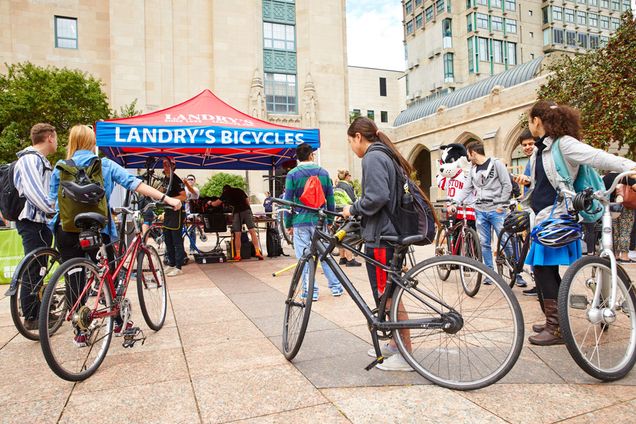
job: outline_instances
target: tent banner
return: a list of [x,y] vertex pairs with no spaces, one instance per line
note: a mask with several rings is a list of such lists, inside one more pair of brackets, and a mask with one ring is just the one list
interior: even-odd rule
[[319,130],[315,129],[306,130],[293,128],[285,129],[275,129],[243,128],[215,126],[189,126],[185,127],[173,126],[148,126],[128,125],[115,122],[97,122],[96,128],[97,144],[101,147],[117,147],[122,148],[133,147],[176,148],[201,148],[205,149],[216,147],[243,148],[293,148],[302,143],[308,143],[315,148],[319,148]]

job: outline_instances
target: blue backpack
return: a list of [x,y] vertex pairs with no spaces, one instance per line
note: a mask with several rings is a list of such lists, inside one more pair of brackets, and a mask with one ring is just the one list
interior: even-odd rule
[[[571,176],[568,171],[563,155],[560,149],[560,139],[557,139],[552,146],[552,157],[554,161],[557,172],[567,186],[578,193],[588,188],[592,188],[595,192],[601,190],[605,190],[605,186],[601,178],[594,168],[588,165],[580,165],[576,179],[573,182]],[[604,212],[603,206],[598,200],[594,200],[590,208],[584,211],[578,212],[584,222],[589,223],[594,223],[601,219]]]

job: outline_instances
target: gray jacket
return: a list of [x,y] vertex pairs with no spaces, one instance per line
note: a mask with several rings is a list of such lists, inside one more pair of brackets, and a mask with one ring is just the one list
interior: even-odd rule
[[495,158],[491,158],[489,166],[484,170],[477,171],[477,166],[473,165],[470,170],[469,175],[462,191],[456,199],[458,202],[462,202],[474,192],[478,202],[474,206],[476,210],[486,212],[493,211],[499,208],[503,208],[502,202],[506,202],[511,198],[512,186],[509,173],[504,164]]
[[[636,168],[636,163],[626,158],[620,157],[592,147],[570,136],[562,136],[559,144],[567,169],[573,182],[576,178],[580,165],[586,164],[601,170],[623,172]],[[542,157],[544,169],[549,182],[555,189],[562,188],[569,188],[557,172],[555,163],[552,154],[552,147],[554,140],[547,136],[544,141],[545,148],[542,152]],[[537,152],[536,148],[530,159],[531,174],[531,184],[522,203],[525,208],[530,209],[530,198],[535,186],[535,168]],[[549,206],[538,212],[535,218],[535,225],[546,219],[550,214],[553,206]],[[566,212],[565,202],[561,202],[556,207],[554,215],[559,215]]]
[[397,176],[395,164],[392,159],[384,149],[389,149],[379,143],[374,143],[368,149],[362,159],[362,193],[360,198],[353,203],[350,211],[352,215],[362,215],[362,237],[369,244],[378,245],[380,235],[398,235],[388,216],[388,209],[392,210],[397,203],[397,194],[396,190]]

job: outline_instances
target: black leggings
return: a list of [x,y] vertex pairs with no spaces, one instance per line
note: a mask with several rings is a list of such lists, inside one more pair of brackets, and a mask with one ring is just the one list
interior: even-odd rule
[[559,274],[559,266],[542,266],[534,265],[534,277],[536,285],[543,299],[549,299],[556,300],[558,296],[558,292],[561,281],[561,278]]

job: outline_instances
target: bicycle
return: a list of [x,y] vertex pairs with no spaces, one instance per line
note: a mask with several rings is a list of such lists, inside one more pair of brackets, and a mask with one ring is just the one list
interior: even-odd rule
[[[53,274],[45,290],[40,309],[39,324],[41,347],[47,363],[55,374],[68,381],[82,381],[94,374],[105,358],[112,338],[114,325],[117,318],[120,329],[117,335],[123,336],[123,347],[132,348],[137,341],[145,342],[143,331],[138,327],[132,327],[131,317],[131,301],[126,296],[131,275],[136,262],[137,294],[142,314],[147,325],[157,332],[164,324],[167,308],[167,291],[164,272],[159,255],[153,247],[144,245],[141,234],[141,211],[124,208],[119,209],[132,215],[136,235],[112,271],[106,252],[106,246],[102,243],[100,233],[106,222],[103,216],[93,213],[78,214],[75,219],[76,226],[81,229],[80,244],[85,250],[99,249],[97,255],[97,263],[85,258],[75,258],[62,263]],[[55,303],[64,303],[67,309],[60,329],[55,334],[45,330],[50,327],[48,312]],[[155,203],[149,203],[144,210],[155,208]]]
[[276,218],[275,216],[276,223],[281,239],[286,241],[288,245],[293,246],[293,239],[289,234],[288,229],[285,225],[284,219],[285,215],[291,213],[291,211],[289,208],[285,208],[277,207],[276,210]]
[[601,245],[602,249],[597,256],[583,256],[568,268],[559,287],[558,304],[560,328],[568,351],[577,364],[588,374],[600,380],[609,381],[617,380],[625,376],[633,367],[636,362],[636,290],[624,269],[616,260],[613,250],[612,223],[609,196],[615,189],[619,181],[628,176],[636,174],[632,170],[619,175],[608,190],[595,192],[591,188],[577,194],[568,190],[561,190],[562,194],[573,198],[573,206],[576,211],[589,210],[592,200],[598,200],[603,206]]
[[[182,238],[185,247],[186,240],[189,241],[190,251],[192,253],[204,254],[212,252],[220,247],[218,242],[214,245],[206,244],[208,237],[204,230],[204,225],[199,213],[195,213],[188,216],[182,228]],[[153,247],[155,247],[160,256],[164,256],[166,250],[163,229],[163,224],[158,222],[154,222],[143,236],[143,240],[144,244],[148,245],[152,242]],[[201,243],[197,243],[198,238]]]
[[[524,269],[524,263],[530,247],[530,235],[527,228],[521,231],[509,231],[504,224],[498,235],[497,251],[495,260],[498,274],[505,280],[512,289]],[[513,199],[508,206],[511,214],[517,211],[518,203],[516,199]],[[529,226],[529,212],[518,212],[527,216],[528,228]],[[531,272],[530,277],[534,278]]]
[[[20,262],[16,268],[10,286],[5,295],[10,297],[10,313],[16,329],[27,339],[36,341],[40,340],[38,328],[28,328],[25,317],[31,317],[35,320],[39,311],[44,291],[54,270],[58,267],[61,261],[60,253],[55,249],[48,247],[42,247],[26,255]],[[51,315],[49,332],[55,332],[62,324],[61,318],[65,311],[65,304],[52,304],[52,309],[47,312]]]
[[[402,263],[409,246],[422,240],[423,236],[418,235],[407,237],[385,236],[381,239],[395,247],[394,259],[390,265],[383,265],[348,243],[348,222],[331,233],[325,227],[327,216],[342,216],[322,209],[317,209],[279,199],[273,200],[289,207],[312,211],[318,214],[318,223],[309,248],[299,260],[293,275],[285,303],[282,350],[286,358],[291,361],[297,354],[304,339],[311,312],[316,266],[319,259],[332,269],[340,282],[367,320],[377,358],[365,368],[369,370],[384,360],[378,340],[386,335],[394,338],[400,353],[414,370],[433,383],[452,389],[465,390],[481,388],[498,381],[512,368],[520,353],[523,342],[523,319],[519,305],[510,288],[493,272],[473,259],[454,256],[443,256],[423,260],[405,273]],[[350,249],[370,263],[381,268],[390,275],[384,293],[380,296],[377,314],[372,310],[331,255],[335,246]],[[438,266],[459,266],[469,268],[475,278],[478,273],[495,281],[477,298],[467,297],[457,278],[440,281],[437,270]]]
[[[482,262],[482,253],[478,235],[476,231],[469,226],[467,216],[467,207],[463,203],[458,205],[457,213],[449,218],[439,229],[435,241],[435,256],[456,255],[471,258],[479,262]],[[467,295],[472,297],[477,294],[482,282],[481,274],[479,274],[472,284],[469,285],[470,275],[464,273],[470,273],[469,269],[459,268],[463,287]],[[458,268],[438,266],[439,277],[444,281],[448,279],[452,270]],[[463,216],[457,220],[456,216]]]

